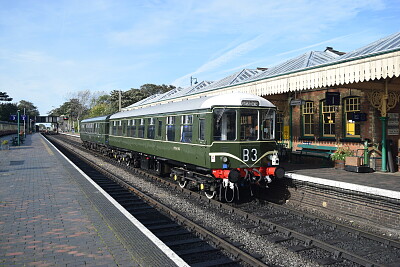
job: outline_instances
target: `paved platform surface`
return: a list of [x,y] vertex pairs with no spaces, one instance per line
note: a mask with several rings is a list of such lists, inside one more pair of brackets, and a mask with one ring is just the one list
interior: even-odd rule
[[385,172],[359,173],[342,170],[329,167],[324,167],[317,164],[304,164],[282,163],[287,172],[287,176],[294,179],[316,183],[367,193],[391,198],[400,199],[400,172],[393,172],[395,173]]
[[[160,250],[154,243],[149,240],[117,209],[89,182],[53,148],[46,142],[40,134],[28,135],[23,145],[0,151],[0,266],[157,266],[177,266],[176,262]],[[1,140],[9,140],[11,137],[2,137]]]

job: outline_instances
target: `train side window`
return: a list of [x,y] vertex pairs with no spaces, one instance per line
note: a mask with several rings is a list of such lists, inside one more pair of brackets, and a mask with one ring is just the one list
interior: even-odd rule
[[191,115],[184,115],[182,116],[181,127],[181,142],[187,143],[191,143],[192,141],[192,130],[193,116]]
[[136,126],[137,128],[136,124],[136,120],[133,119],[132,121],[131,130],[131,137],[136,137]]
[[206,119],[202,118],[200,119],[199,120],[199,140],[201,141],[205,141],[205,120]]
[[216,108],[218,109],[214,109],[213,113],[214,121],[214,140],[217,141],[231,141],[236,140],[236,110],[232,109],[220,108]]
[[155,120],[154,118],[150,118],[148,119],[148,123],[147,138],[150,139],[154,139],[155,137]]
[[140,138],[144,138],[144,126],[145,128],[144,123],[144,119],[140,119],[140,125],[138,127],[138,137]]
[[162,121],[160,118],[158,121],[158,132],[157,133],[158,137],[161,137],[162,133]]
[[115,135],[116,135],[117,131],[117,121],[113,121],[112,134]]
[[169,116],[167,117],[166,128],[166,140],[169,141],[175,141],[175,116]]
[[122,136],[122,120],[119,120],[117,123],[117,134],[118,136]]

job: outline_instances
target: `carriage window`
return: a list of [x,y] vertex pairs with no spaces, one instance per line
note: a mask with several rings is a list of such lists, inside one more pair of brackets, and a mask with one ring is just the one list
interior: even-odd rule
[[118,136],[122,136],[122,121],[121,120],[117,122],[117,134]]
[[127,135],[130,137],[136,137],[136,127],[135,120],[128,120],[128,128]]
[[144,119],[140,119],[140,121],[139,119],[140,123],[138,127],[138,137],[140,138],[144,138],[144,126],[145,128],[144,123]]
[[175,141],[175,116],[169,116],[168,118],[167,116],[166,135],[166,140],[169,141]]
[[199,119],[199,139],[200,141],[204,141],[205,139],[205,119]]
[[159,120],[158,123],[158,136],[161,137],[162,133],[162,120]]
[[262,140],[270,140],[275,138],[274,126],[275,124],[275,114],[276,114],[274,109],[267,109],[269,110],[264,110],[260,111],[261,117],[261,136]]
[[113,124],[112,129],[112,134],[115,135],[116,135],[117,131],[117,121],[113,121],[112,126]]
[[240,121],[240,128],[241,140],[246,140],[251,141],[258,140],[258,110],[253,110],[250,109],[246,110],[241,110]]
[[191,143],[192,141],[192,128],[193,116],[191,115],[184,115],[182,116],[181,127],[181,142],[187,143]]
[[213,110],[214,118],[214,140],[219,141],[219,140],[224,141],[229,141],[236,140],[236,110],[232,109],[220,108],[218,108]]
[[155,137],[155,119],[153,118],[149,118],[148,121],[148,125],[147,138],[150,139],[154,139]]

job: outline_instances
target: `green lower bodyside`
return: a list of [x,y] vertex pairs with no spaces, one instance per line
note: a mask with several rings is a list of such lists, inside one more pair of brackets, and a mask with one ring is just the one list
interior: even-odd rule
[[263,142],[257,141],[237,142],[214,142],[210,145],[195,144],[176,142],[171,142],[159,140],[154,140],[135,138],[116,136],[109,136],[109,145],[111,146],[156,156],[209,169],[220,169],[225,167],[222,161],[223,157],[227,157],[229,160],[227,168],[245,168],[252,167],[267,166],[267,156],[265,153],[276,150],[276,145],[275,141],[267,141]]

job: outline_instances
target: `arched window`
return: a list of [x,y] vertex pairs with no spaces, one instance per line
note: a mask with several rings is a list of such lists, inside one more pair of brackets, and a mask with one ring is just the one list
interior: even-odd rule
[[332,105],[328,105],[326,104],[326,100],[322,100],[321,102],[322,130],[322,136],[325,137],[335,137],[335,120],[336,106]]
[[302,107],[302,113],[303,119],[302,117],[303,135],[306,136],[313,136],[314,134],[314,102],[310,101],[306,101],[304,105]]
[[360,111],[360,97],[349,97],[344,99],[344,105],[345,127],[345,137],[360,137],[361,131],[360,122],[358,122],[354,121],[354,113],[359,113]]

